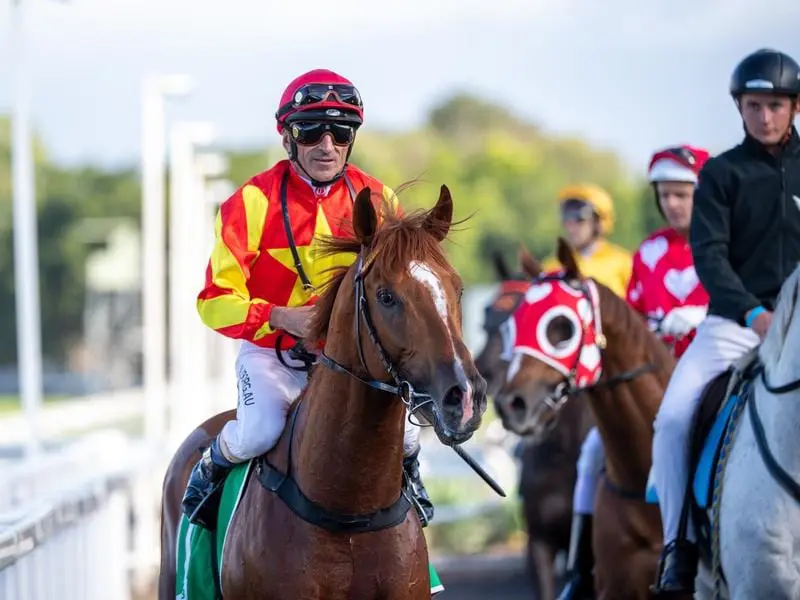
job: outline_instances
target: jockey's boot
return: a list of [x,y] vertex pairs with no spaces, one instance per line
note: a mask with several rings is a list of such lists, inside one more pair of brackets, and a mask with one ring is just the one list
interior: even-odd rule
[[423,527],[427,526],[434,516],[434,508],[432,504],[422,481],[419,470],[419,460],[418,462],[419,448],[414,453],[403,459],[403,466],[410,483],[414,498],[413,498],[416,509]]
[[684,597],[691,597],[694,591],[694,582],[697,572],[698,558],[698,551],[695,544],[685,539],[677,539],[667,544],[663,549],[657,571],[657,577],[655,585],[651,587],[652,598],[662,599]]
[[183,511],[188,517],[190,522],[201,526],[211,531],[216,529],[218,513],[218,507],[223,483],[227,474],[235,465],[225,458],[219,448],[218,438],[215,438],[211,445],[204,451],[201,458],[192,470],[182,504]]
[[594,559],[592,540],[593,520],[592,515],[575,513],[573,517],[567,563],[567,581],[557,600],[593,600],[595,596],[593,575]]

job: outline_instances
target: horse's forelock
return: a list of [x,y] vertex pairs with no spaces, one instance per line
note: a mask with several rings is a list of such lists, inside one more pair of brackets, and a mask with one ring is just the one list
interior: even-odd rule
[[[383,201],[380,223],[369,248],[369,269],[375,269],[382,277],[389,277],[393,274],[402,272],[411,261],[416,260],[437,266],[455,279],[459,279],[448,260],[436,235],[425,227],[426,221],[430,224],[434,208],[426,210],[419,209],[406,214],[401,214],[393,203]],[[323,340],[327,334],[336,298],[346,275],[354,267],[337,269],[332,274],[316,305],[315,315],[310,326],[309,339],[313,341]],[[360,244],[353,239],[328,237],[320,240],[320,256],[343,253],[357,254],[361,249]],[[412,186],[412,182],[398,187],[396,195]]]

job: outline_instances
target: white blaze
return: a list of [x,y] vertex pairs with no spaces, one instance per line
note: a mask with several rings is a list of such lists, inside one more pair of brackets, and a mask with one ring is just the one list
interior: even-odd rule
[[473,416],[472,398],[473,392],[471,385],[465,375],[462,362],[456,351],[452,334],[449,323],[449,312],[446,294],[440,278],[430,266],[422,262],[416,261],[410,261],[408,268],[409,275],[424,286],[430,293],[436,310],[443,322],[448,333],[454,356],[456,373],[464,378],[466,382],[467,389],[462,398],[462,426],[468,422]]

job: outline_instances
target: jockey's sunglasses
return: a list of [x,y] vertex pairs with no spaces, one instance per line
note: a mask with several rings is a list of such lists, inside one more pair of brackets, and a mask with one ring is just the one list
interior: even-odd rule
[[335,96],[338,101],[344,104],[348,104],[358,108],[363,108],[362,100],[359,92],[354,86],[337,84],[311,84],[300,87],[294,94],[293,100],[282,107],[278,112],[278,117],[296,108],[325,101],[331,95]]
[[290,129],[292,138],[297,144],[304,145],[317,145],[327,133],[331,134],[334,144],[340,146],[346,146],[352,144],[355,138],[355,128],[350,125],[339,123],[315,122],[300,122],[292,124]]
[[583,222],[592,220],[594,217],[594,210],[592,206],[580,199],[568,199],[563,202],[561,206],[561,217],[562,221],[576,221]]

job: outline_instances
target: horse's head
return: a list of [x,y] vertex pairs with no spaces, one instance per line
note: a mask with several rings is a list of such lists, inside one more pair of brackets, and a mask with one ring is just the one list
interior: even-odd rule
[[537,260],[530,256],[526,270],[534,279],[510,323],[512,329],[513,349],[506,381],[495,399],[495,407],[506,428],[519,434],[541,438],[555,425],[559,410],[570,396],[595,383],[601,374],[601,350],[605,345],[600,323],[598,293],[594,283],[581,275],[571,249],[563,239],[559,239],[557,255],[563,267],[560,273],[544,274]]
[[[486,383],[479,373],[463,340],[461,304],[462,282],[445,256],[441,244],[449,232],[454,206],[448,188],[442,185],[438,202],[431,210],[400,217],[392,207],[384,207],[383,219],[379,219],[367,187],[355,199],[353,214],[354,241],[348,249],[359,253],[358,260],[336,284],[340,288],[329,308],[325,308],[325,297],[321,300],[318,326],[323,320],[330,323],[326,337],[326,353],[366,381],[381,382],[400,389],[410,410],[420,412],[433,427],[444,444],[460,443],[469,439],[479,426],[486,407]],[[347,242],[331,241],[341,251]]]
[[[500,287],[492,302],[486,307],[483,327],[486,335],[486,340],[483,348],[475,360],[477,368],[488,384],[488,394],[493,396],[498,392],[505,378],[508,362],[503,355],[505,329],[503,325],[512,315],[520,303],[525,292],[529,285],[530,277],[526,272],[514,273],[509,269],[503,257],[499,252],[495,252],[492,257],[492,262],[500,281]],[[527,250],[521,249],[521,256],[527,255]]]

